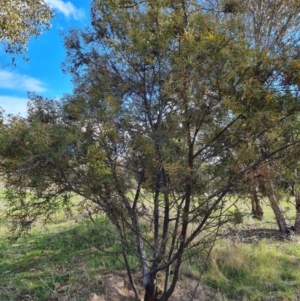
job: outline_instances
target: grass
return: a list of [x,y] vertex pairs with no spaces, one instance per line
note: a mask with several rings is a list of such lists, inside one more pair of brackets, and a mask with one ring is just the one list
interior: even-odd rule
[[[71,297],[75,300],[86,300],[91,292],[100,292],[104,289],[101,283],[101,275],[110,272],[118,270],[124,270],[120,256],[120,246],[118,242],[112,240],[110,235],[112,228],[104,218],[99,219],[98,226],[101,227],[101,237],[97,228],[91,222],[81,222],[63,229],[51,226],[40,231],[35,230],[30,236],[21,238],[16,242],[11,244],[3,238],[0,241],[0,300],[12,301],[15,300],[32,300],[36,301],[57,300],[63,297]],[[92,245],[99,244],[99,240],[106,243],[101,246],[103,253]]]
[[[262,204],[264,212],[264,217],[263,221],[258,221],[254,219],[251,218],[251,201],[248,199],[241,200],[243,199],[238,200],[238,206],[240,211],[246,214],[248,218],[245,219],[245,222],[250,222],[253,224],[258,224],[262,226],[260,227],[270,227],[270,224],[276,224],[274,219],[274,215],[269,203],[268,198],[267,200],[266,198],[262,200]],[[295,209],[294,198],[292,197],[289,199],[281,199],[280,201],[280,205],[285,215],[287,220],[292,224],[293,224],[295,216]],[[228,199],[228,204],[231,204],[236,201],[233,197]],[[230,211],[234,211],[236,209],[233,205],[233,207],[231,207]]]
[[[98,219],[98,226],[78,218],[68,219],[60,212],[53,221],[45,226],[37,224],[29,234],[11,243],[4,237],[8,235],[6,219],[0,219],[0,300],[11,301],[22,300],[41,301],[62,300],[86,301],[91,293],[101,293],[104,289],[101,275],[124,269],[120,255],[120,245],[118,241],[113,235],[113,227],[103,217]],[[249,301],[263,301],[272,296],[277,298],[268,300],[295,301],[300,300],[300,243],[290,241],[280,242],[272,240],[264,240],[252,244],[238,243],[225,238],[217,242],[209,261],[209,268],[203,276],[202,282],[205,286],[211,300],[222,301],[236,300]],[[199,274],[199,266],[203,266],[202,256],[186,258],[182,270],[182,277],[198,278]],[[243,227],[276,227],[270,207],[265,205],[265,220],[262,222],[245,217]],[[292,221],[294,212],[292,203],[283,201],[281,206],[286,209],[287,217]],[[139,270],[139,265],[136,259],[132,256],[130,260],[134,271]],[[0,211],[2,211],[1,198],[4,192],[0,190]],[[95,246],[100,247],[102,251],[98,250]]]
[[266,300],[266,296],[276,296],[277,300],[286,300],[294,301],[299,300],[300,294],[300,246],[298,242],[281,243],[264,240],[256,244],[234,244],[229,240],[218,242],[212,253],[208,270],[205,274],[203,279],[207,286],[213,289],[225,298],[236,300]]
[[[278,241],[270,239],[257,240],[253,243],[243,243],[228,239],[222,239],[218,241],[214,247],[210,257],[207,271],[203,274],[202,282],[205,286],[209,294],[211,300],[222,301],[231,301],[235,300],[248,301],[263,301],[267,300],[296,301],[300,301],[300,238],[296,237],[293,241]],[[264,213],[264,220],[260,221],[246,215],[242,225],[238,225],[236,229],[277,228],[272,211],[266,199],[263,201]],[[182,273],[188,277],[197,277],[199,274],[198,266],[203,266],[203,255],[186,260],[182,268]],[[286,200],[282,200],[280,204],[284,211],[288,222],[292,225],[294,221],[295,214],[294,205],[291,201]],[[245,211],[249,210],[249,200],[239,204],[239,208]]]

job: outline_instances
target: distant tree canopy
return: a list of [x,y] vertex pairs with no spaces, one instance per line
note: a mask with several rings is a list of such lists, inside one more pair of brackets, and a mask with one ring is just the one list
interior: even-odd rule
[[[265,187],[275,212],[279,209],[278,224],[280,231],[285,231],[286,223],[274,195],[272,170],[287,165],[288,160],[299,156],[298,114],[299,107],[298,35],[293,34],[298,25],[300,3],[291,1],[238,1],[238,10],[232,1],[138,1],[93,1],[91,9],[92,27],[84,30],[71,29],[65,38],[67,57],[63,70],[71,73],[75,87],[73,93],[58,101],[45,99],[32,94],[27,117],[15,119],[0,126],[0,172],[6,183],[7,215],[16,231],[23,231],[39,218],[47,218],[57,210],[71,206],[70,197],[74,194],[81,196],[83,209],[91,219],[97,214],[106,215],[114,225],[120,240],[125,267],[137,300],[141,299],[133,281],[129,255],[133,253],[140,260],[145,290],[144,301],[168,300],[173,292],[179,277],[180,267],[187,253],[198,257],[206,255],[224,224],[241,222],[241,216],[232,208],[235,198],[246,195],[259,177],[265,177]],[[158,272],[163,274],[163,291],[158,295],[155,280]],[[263,12],[257,2],[265,7]],[[287,80],[290,71],[293,75]]]
[[49,6],[42,0],[0,0],[0,41],[4,47],[5,51],[9,53],[19,53],[25,51],[28,40],[32,36],[38,36],[44,30],[50,26],[50,20],[52,17],[52,12]]

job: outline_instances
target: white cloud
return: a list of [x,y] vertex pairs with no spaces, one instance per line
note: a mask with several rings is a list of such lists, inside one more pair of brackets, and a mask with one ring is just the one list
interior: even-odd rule
[[76,8],[70,1],[65,2],[61,0],[45,0],[45,1],[52,9],[56,10],[64,15],[68,18],[72,17],[73,18],[76,20],[80,20],[84,18],[85,14],[83,9]]
[[46,89],[44,85],[41,81],[37,79],[24,74],[16,73],[4,70],[0,70],[0,88],[14,90],[20,90],[25,91],[36,92],[38,93],[46,91]]
[[27,107],[27,102],[30,100],[27,98],[18,97],[8,96],[0,96],[0,108],[2,108],[4,110],[5,114],[11,114],[15,115],[20,114],[21,116],[25,116],[26,115]]

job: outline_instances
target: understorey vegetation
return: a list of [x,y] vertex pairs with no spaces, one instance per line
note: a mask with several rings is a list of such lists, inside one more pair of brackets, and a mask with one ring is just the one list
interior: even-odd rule
[[[103,216],[96,218],[96,223],[86,220],[83,213],[77,206],[81,198],[76,198],[71,216],[67,218],[63,211],[58,212],[44,225],[37,221],[28,234],[16,239],[12,237],[8,222],[3,216],[4,190],[1,195],[0,246],[0,299],[10,301],[20,300],[45,301],[65,300],[80,301],[92,300],[93,296],[103,296],[109,301],[111,297],[121,301],[134,299],[134,294],[130,290],[121,253],[121,244],[117,237],[113,225]],[[210,256],[208,267],[202,276],[200,284],[199,278],[203,264],[203,256],[193,256],[192,252],[185,255],[175,296],[190,296],[197,284],[202,288],[202,294],[194,296],[201,300],[255,300],[264,301],[269,297],[286,300],[297,301],[299,297],[300,274],[299,265],[300,247],[296,236],[291,239],[277,240],[274,234],[276,230],[276,224],[270,207],[265,207],[265,221],[254,220],[250,217],[245,219],[239,229],[252,229],[247,238],[245,234],[234,235],[218,240]],[[128,254],[134,277],[137,282],[138,291],[142,292],[142,277],[138,258],[133,254]],[[272,227],[274,232],[271,237],[257,235],[257,228],[268,228]],[[283,205],[292,209],[286,214],[289,220],[293,219],[292,207],[290,203],[282,202]],[[158,275],[157,284],[160,294],[163,288],[162,278]],[[193,283],[191,290],[186,284]],[[112,285],[107,279],[112,279]],[[118,283],[123,284],[119,288]]]

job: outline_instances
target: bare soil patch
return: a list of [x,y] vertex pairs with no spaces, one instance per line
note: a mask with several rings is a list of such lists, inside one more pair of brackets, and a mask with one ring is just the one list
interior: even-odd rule
[[285,234],[280,232],[276,229],[257,228],[253,228],[251,229],[247,229],[235,232],[235,233],[230,235],[228,238],[234,242],[251,243],[255,243],[260,241],[263,239],[268,239],[280,241],[296,241],[300,242],[300,237],[299,233],[294,233],[290,235]]
[[[128,282],[126,273],[115,273],[102,276],[102,281],[104,288],[103,294],[98,294],[94,293],[90,295],[88,301],[130,301],[134,300],[134,295]],[[170,299],[170,301],[192,300],[195,301],[208,301],[208,300],[200,283],[193,279],[186,278],[179,281],[174,293]],[[138,285],[138,290],[141,296],[143,296],[144,291],[142,287],[141,279],[142,279],[141,275],[134,275],[135,281]]]
[[[133,290],[132,292],[126,273],[127,272],[117,272],[98,276],[100,277],[85,287],[78,288],[86,296],[89,288],[91,292],[96,285],[102,289],[102,292],[90,293],[87,299],[80,299],[80,300],[93,301],[135,301]],[[206,295],[200,283],[194,279],[184,278],[179,281],[173,294],[169,301],[180,301],[184,300],[189,301],[209,301],[210,299]],[[58,285],[56,292],[52,300],[61,301],[77,301],[79,300],[76,296],[71,294],[65,295],[63,288],[61,291]],[[144,291],[141,279],[142,279],[141,274],[134,275],[134,279],[137,284],[138,291],[141,297],[143,297]],[[74,287],[73,285],[72,291],[74,291]]]

